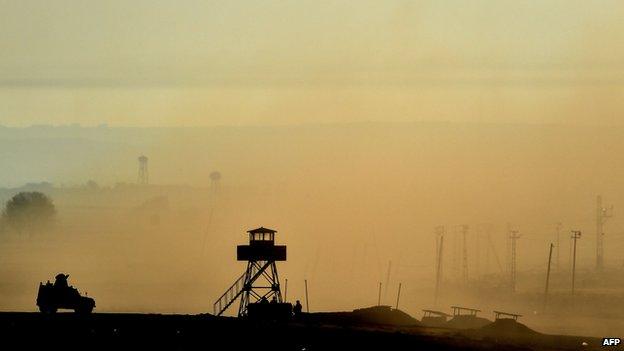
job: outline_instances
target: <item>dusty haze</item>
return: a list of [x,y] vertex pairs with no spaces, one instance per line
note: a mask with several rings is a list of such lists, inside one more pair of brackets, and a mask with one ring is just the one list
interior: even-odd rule
[[[398,283],[403,285],[400,307],[415,316],[433,306],[435,226],[446,225],[441,308],[458,303],[493,310],[519,311],[530,325],[541,331],[612,336],[624,332],[624,256],[624,199],[622,153],[624,149],[624,78],[623,5],[617,1],[329,1],[146,1],[0,0],[0,199],[3,203],[20,190],[41,190],[51,197],[59,210],[56,225],[41,233],[20,236],[5,227],[0,235],[0,310],[33,310],[37,284],[61,271],[69,273],[71,282],[97,299],[97,310],[188,313],[211,312],[213,302],[241,273],[244,265],[235,261],[235,245],[245,243],[244,231],[261,225],[278,230],[278,242],[288,245],[289,261],[280,265],[281,279],[288,278],[288,299],[303,299],[303,279],[310,281],[310,310],[344,310],[376,304],[378,282],[383,282],[383,304],[394,304]],[[606,273],[594,275],[595,231],[595,199],[600,194],[615,210],[606,227]],[[558,266],[553,277],[550,313],[542,316],[540,308],[548,246],[562,222]],[[579,299],[570,302],[569,235],[571,229],[584,231],[578,247]],[[508,294],[508,226],[519,230],[517,295]],[[468,224],[468,287],[462,285],[459,225]],[[138,155],[149,156],[150,186],[136,187]],[[224,175],[218,187],[208,179],[213,170]],[[99,186],[85,186],[90,179]]]
[[[98,311],[210,312],[214,301],[243,270],[243,264],[235,261],[235,245],[246,242],[245,230],[262,225],[277,229],[279,242],[288,245],[289,261],[280,265],[282,279],[289,278],[288,298],[303,299],[303,279],[309,279],[312,310],[345,310],[377,303],[377,282],[383,282],[383,303],[394,304],[398,282],[403,284],[401,307],[415,315],[433,304],[435,225],[448,225],[444,259],[445,285],[441,307],[455,303],[473,304],[486,310],[494,308],[516,310],[529,315],[540,308],[541,298],[534,302],[529,296],[542,293],[548,244],[555,241],[555,223],[562,222],[560,269],[554,279],[553,292],[566,295],[569,290],[569,229],[580,229],[586,234],[577,246],[579,271],[593,271],[595,236],[594,226],[595,196],[600,193],[617,209],[624,201],[624,192],[616,181],[624,174],[617,151],[622,149],[622,128],[446,123],[367,123],[363,124],[183,129],[139,129],[52,127],[2,130],[3,158],[14,165],[12,174],[4,174],[4,183],[49,181],[56,186],[41,188],[54,199],[59,211],[58,223],[48,232],[22,237],[7,232],[2,239],[2,310],[33,310],[37,281],[51,279],[57,271],[69,271],[76,285],[98,299]],[[459,293],[462,280],[459,266],[459,224],[469,224],[468,261],[470,284],[501,285],[508,282],[506,240],[508,222],[522,233],[518,246],[519,281],[517,302],[500,292],[501,301]],[[621,276],[623,244],[622,218],[617,215],[607,225],[606,265]],[[149,154],[151,187],[136,187],[136,155]],[[584,322],[569,326],[545,326],[559,332],[584,332]],[[596,327],[596,334],[621,327],[621,320],[608,318],[609,324]],[[209,182],[209,173],[218,169],[224,176],[217,188]],[[609,296],[622,297],[621,281],[606,287]],[[593,283],[580,279],[579,289],[592,293]],[[1,193],[5,200],[22,189],[6,189]],[[83,184],[91,178],[101,186],[92,190]],[[487,247],[487,227],[496,253]]]

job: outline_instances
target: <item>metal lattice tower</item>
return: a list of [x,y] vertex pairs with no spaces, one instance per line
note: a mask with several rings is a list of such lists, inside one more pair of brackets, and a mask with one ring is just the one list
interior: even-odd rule
[[575,289],[575,281],[576,259],[576,254],[577,240],[581,238],[581,231],[573,230],[572,233],[571,240],[573,240],[573,244],[572,271],[571,292],[572,295],[574,295]]
[[247,261],[247,266],[245,271],[235,282],[213,305],[215,315],[220,315],[240,297],[238,316],[242,317],[247,316],[249,305],[257,303],[272,301],[278,303],[283,303],[276,263],[276,261],[286,261],[286,246],[276,245],[274,239],[276,231],[271,229],[262,227],[248,231],[250,244],[237,246],[237,261]]
[[596,270],[603,270],[604,266],[604,247],[603,243],[604,239],[604,225],[608,218],[612,217],[612,207],[608,209],[602,206],[602,198],[599,194],[597,197],[596,220]]
[[510,270],[510,274],[511,288],[515,293],[516,283],[516,242],[520,237],[517,230],[510,230],[509,234],[509,238],[511,241],[511,251]]
[[141,155],[138,159],[139,164],[138,173],[138,178],[137,182],[141,185],[145,185],[149,184],[148,163],[148,157]]

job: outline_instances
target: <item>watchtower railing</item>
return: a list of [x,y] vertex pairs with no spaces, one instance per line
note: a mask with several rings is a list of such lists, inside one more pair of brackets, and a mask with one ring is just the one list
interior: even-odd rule
[[245,280],[245,273],[243,273],[234,283],[213,305],[214,315],[219,316],[236,300],[243,291]]
[[[453,316],[464,316],[462,315],[476,316],[478,312],[482,311],[478,309],[463,307],[459,306],[450,306],[453,311]],[[468,312],[466,313],[461,313],[463,312]]]
[[499,311],[494,310],[495,318],[495,320],[504,319],[512,319],[517,321],[518,318],[522,316],[523,315],[511,313]]

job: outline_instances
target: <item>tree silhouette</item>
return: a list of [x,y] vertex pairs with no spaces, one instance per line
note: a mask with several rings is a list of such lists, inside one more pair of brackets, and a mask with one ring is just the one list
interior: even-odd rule
[[52,200],[43,193],[34,191],[36,192],[21,192],[15,195],[9,200],[8,200],[2,213],[2,218],[5,223],[16,230],[21,233],[25,231],[31,233],[42,229],[51,224],[56,214],[56,210]]

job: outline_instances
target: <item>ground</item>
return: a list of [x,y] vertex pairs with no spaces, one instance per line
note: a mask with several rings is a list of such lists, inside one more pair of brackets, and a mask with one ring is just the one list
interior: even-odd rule
[[493,326],[485,330],[456,330],[415,326],[387,326],[368,324],[347,325],[317,318],[312,321],[299,320],[288,323],[254,322],[233,318],[204,315],[109,314],[103,313],[81,316],[70,313],[61,313],[54,315],[45,315],[37,313],[0,313],[0,340],[19,349],[33,349],[37,347],[52,347],[68,350],[74,349],[87,350],[192,350],[196,349],[267,350],[397,350],[406,349],[433,350],[594,350],[601,349],[600,339],[565,336],[553,336],[534,333],[523,334],[523,328],[516,328],[521,334],[499,333],[504,326]]

